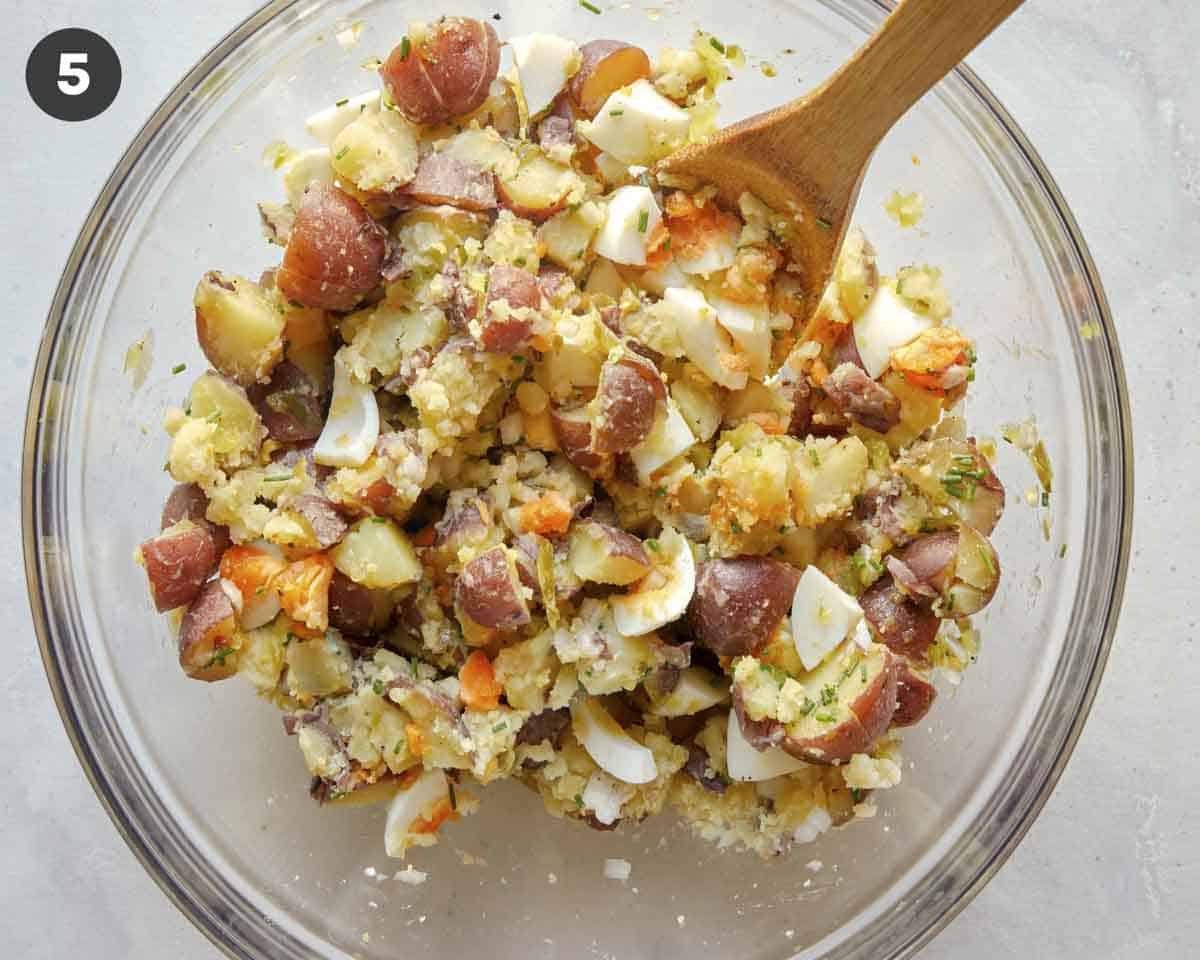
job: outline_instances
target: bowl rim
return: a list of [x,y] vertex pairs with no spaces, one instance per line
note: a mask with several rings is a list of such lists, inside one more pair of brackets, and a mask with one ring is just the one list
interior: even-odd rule
[[[125,179],[182,102],[256,31],[289,9],[303,5],[307,0],[270,0],[231,29],[198,60],[166,94],[121,155],[89,211],[60,275],[39,344],[27,402],[21,476],[23,557],[29,601],[39,650],[53,699],[73,749],[94,793],[125,843],[154,882],[182,914],[222,953],[236,960],[249,955],[238,952],[217,917],[205,911],[145,837],[126,810],[118,803],[93,752],[81,733],[81,723],[54,652],[37,550],[39,433],[49,369],[78,270]],[[1006,134],[1044,191],[1082,270],[1093,308],[1100,320],[1099,330],[1117,401],[1114,415],[1119,425],[1122,493],[1111,592],[1087,682],[1082,686],[1079,707],[1040,786],[1004,839],[946,908],[939,911],[900,947],[897,956],[912,957],[956,918],[1002,867],[1032,827],[1061,778],[1091,712],[1115,636],[1126,585],[1131,548],[1134,505],[1132,419],[1127,382],[1110,306],[1093,258],[1070,207],[1040,155],[1010,113],[972,69],[962,63],[953,71]],[[865,0],[885,16],[894,9],[897,0]]]

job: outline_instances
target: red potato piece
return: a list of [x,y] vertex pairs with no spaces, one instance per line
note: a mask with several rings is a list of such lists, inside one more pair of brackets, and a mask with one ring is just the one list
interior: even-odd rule
[[574,143],[575,138],[574,123],[572,119],[564,116],[551,115],[546,117],[538,124],[537,135],[538,144],[544,150],[548,150],[562,146],[568,146]]
[[896,396],[868,376],[861,367],[847,362],[839,365],[826,377],[821,386],[834,405],[850,420],[876,432],[885,433],[900,422],[900,403]]
[[720,656],[737,656],[753,654],[766,645],[790,610],[800,573],[788,564],[768,558],[747,556],[706,561],[698,572],[695,593],[689,606],[688,617],[697,642]]
[[627,452],[640,443],[649,433],[654,423],[658,400],[656,392],[650,381],[640,372],[628,364],[607,362],[602,367],[597,392],[592,440],[592,448],[601,455]]
[[434,206],[445,205],[476,212],[495,209],[497,202],[494,173],[471,166],[450,155],[442,153],[431,153],[419,162],[414,180],[402,191],[404,196],[421,204]]
[[785,363],[780,369],[778,375],[778,390],[791,410],[787,431],[790,436],[803,438],[808,435],[812,422],[812,390],[805,375],[794,372],[791,366]]
[[290,508],[305,518],[312,529],[318,543],[323,550],[338,544],[349,530],[349,523],[332,502],[321,496],[307,494],[298,497],[289,504]]
[[891,721],[892,727],[908,727],[917,724],[928,713],[936,696],[936,690],[924,673],[916,669],[910,662],[901,658],[897,675],[897,705]]
[[178,639],[180,665],[189,677],[209,682],[224,679],[234,674],[237,668],[236,653],[234,641],[236,628],[233,607],[218,581],[214,580],[207,583],[189,606],[181,621]]
[[562,739],[571,724],[570,711],[567,707],[556,709],[547,709],[528,718],[522,726],[516,738],[516,743],[534,745],[548,741],[557,749],[561,745]]
[[987,538],[972,528],[964,524],[959,529],[953,578],[943,592],[944,615],[957,617],[970,616],[979,612],[991,602],[999,585],[1001,572],[998,554]]
[[575,525],[571,534],[568,557],[572,569],[581,579],[598,583],[623,586],[635,583],[649,573],[652,563],[641,540],[626,531],[597,521],[587,521]]
[[586,406],[572,409],[552,409],[550,415],[551,425],[563,455],[574,466],[594,476],[606,475],[612,471],[614,457],[596,452],[592,447],[592,428],[590,415]]
[[542,593],[538,575],[538,562],[542,543],[547,541],[542,536],[532,533],[523,533],[516,538],[513,545],[516,556],[517,571],[521,584],[532,592],[535,602],[542,602]]
[[487,537],[491,524],[490,510],[485,502],[478,498],[473,498],[454,508],[448,508],[442,518],[435,526],[435,546],[449,557],[454,557],[463,546],[482,543]]
[[1005,489],[986,458],[979,452],[974,437],[967,440],[968,451],[975,460],[973,469],[983,475],[975,484],[970,498],[951,498],[949,505],[965,523],[985,537],[990,536],[1002,516],[1005,504]]
[[885,574],[858,598],[866,619],[875,637],[896,653],[919,662],[926,661],[928,649],[935,639],[940,621],[927,603],[920,603],[903,593],[896,585],[891,574]]
[[413,40],[407,37],[393,49],[379,71],[391,101],[413,123],[434,125],[471,112],[484,105],[499,68],[499,42],[495,32],[489,24],[469,18],[446,17],[429,26],[427,31]]
[[501,204],[519,217],[542,222],[566,208],[574,182],[570,169],[549,158],[539,151],[530,151],[520,162],[515,173],[510,178],[498,178],[498,188]]
[[156,610],[163,612],[191,603],[200,592],[204,584],[217,568],[219,558],[211,526],[204,522],[196,523],[185,519],[140,545],[140,550]]
[[532,331],[533,322],[526,312],[540,310],[542,303],[541,292],[536,276],[529,271],[503,264],[496,264],[491,269],[479,343],[485,351],[495,353],[513,353],[525,345]]
[[335,187],[314,182],[305,192],[282,263],[276,275],[276,284],[285,297],[306,306],[341,311],[351,310],[381,282],[381,271],[387,252],[386,234],[357,200]]
[[387,591],[372,589],[359,584],[335,569],[329,588],[329,625],[348,636],[358,638],[375,635],[387,629],[393,618],[395,610]]
[[641,48],[616,40],[598,39],[581,46],[581,64],[568,89],[571,99],[583,115],[590,118],[597,114],[612,93],[641,79],[649,79],[652,71],[649,57]]
[[833,347],[833,363],[835,368],[845,363],[849,363],[865,372],[865,367],[857,346],[857,341],[854,335],[852,324],[847,324]]
[[209,503],[208,497],[197,484],[178,484],[172,490],[165,503],[161,518],[160,530],[165,530],[184,519],[190,520],[194,523],[208,527],[213,538],[214,550],[219,558],[230,546],[232,541],[227,527],[210,522],[206,518],[206,513]]
[[247,394],[271,438],[286,443],[299,443],[315,440],[321,433],[324,423],[324,399],[315,382],[296,365],[284,360],[274,370],[268,384],[249,387]]
[[498,546],[487,551],[469,562],[463,569],[455,584],[456,605],[472,621],[480,626],[506,632],[514,630],[530,622],[530,614],[524,598],[518,570],[515,563],[504,547]]
[[[870,651],[860,652],[852,642],[843,657],[837,657],[810,675],[804,685],[807,694],[817,705],[806,717],[788,726],[779,745],[787,752],[808,762],[836,764],[849,761],[854,754],[869,752],[876,741],[886,732],[897,709],[900,659],[885,647],[877,645]],[[834,699],[827,703],[822,694],[832,683],[836,688]]]

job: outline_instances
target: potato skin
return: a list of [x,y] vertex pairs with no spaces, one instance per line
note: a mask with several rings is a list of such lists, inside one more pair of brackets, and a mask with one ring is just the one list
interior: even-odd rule
[[155,537],[142,543],[140,549],[149,583],[151,595],[158,612],[163,612],[191,603],[200,592],[204,584],[216,569],[219,561],[214,535],[208,523],[183,520]]
[[920,603],[901,592],[890,573],[886,573],[862,594],[859,601],[872,632],[878,640],[896,653],[922,663],[926,661],[928,649],[936,637],[940,621],[927,604]]
[[552,409],[550,413],[551,425],[564,456],[573,465],[594,476],[603,476],[611,473],[613,466],[613,456],[596,452],[592,446],[592,428],[590,416],[585,406],[572,409]]
[[341,311],[350,310],[381,282],[381,272],[387,249],[386,233],[370,216],[359,202],[336,187],[315,182],[307,189],[296,218],[282,264],[276,275],[276,284],[285,297],[304,306]]
[[180,665],[190,678],[211,682],[227,678],[236,672],[237,666],[234,646],[235,624],[233,606],[216,579],[207,583],[189,606],[181,622],[178,640]]
[[184,519],[190,520],[199,525],[206,525],[212,534],[215,552],[219,558],[231,545],[232,541],[227,527],[215,524],[205,518],[209,502],[207,495],[198,484],[189,483],[176,485],[168,496],[161,515],[160,530],[165,530]]
[[531,617],[524,599],[515,563],[511,563],[504,547],[495,547],[481,554],[466,564],[455,584],[455,594],[457,607],[477,625],[505,632],[515,630],[531,621]]
[[594,117],[613,92],[640,79],[650,79],[651,67],[648,55],[638,47],[617,40],[597,39],[583,45],[580,49],[582,63],[579,70],[571,80],[568,91],[573,102],[582,114],[588,118]]
[[386,591],[374,590],[358,584],[335,569],[329,588],[329,625],[350,637],[365,637],[377,634],[388,627],[393,617],[394,609]]
[[380,71],[386,91],[401,113],[414,123],[432,125],[472,112],[484,104],[499,67],[499,41],[490,24],[468,18],[446,17],[431,25],[428,33],[418,43],[402,42],[392,50]]
[[654,423],[658,398],[651,382],[638,370],[629,364],[608,362],[602,367],[595,405],[596,415],[591,441],[593,450],[601,455],[628,452],[648,435]]
[[769,641],[790,609],[800,573],[787,563],[764,557],[744,556],[707,561],[701,565],[697,575],[696,590],[688,610],[688,619],[698,643],[720,656],[738,656],[756,653]]
[[542,304],[541,291],[535,275],[526,270],[504,264],[496,264],[490,269],[488,292],[483,314],[480,344],[485,351],[495,353],[514,353],[526,343],[532,330],[532,320],[526,317],[502,315],[494,310],[494,305],[502,301],[507,303],[509,311],[530,309],[539,310]]
[[431,153],[420,161],[415,178],[402,192],[405,198],[433,206],[446,205],[474,212],[496,209],[497,204],[495,177],[490,171],[471,167],[452,156],[442,153]]
[[320,435],[324,422],[324,399],[315,382],[297,366],[286,360],[276,365],[268,384],[249,387],[247,394],[271,438],[286,443],[301,443],[314,440]]
[[893,727],[910,727],[921,721],[928,712],[936,697],[936,690],[929,680],[908,661],[902,658],[897,671],[897,705],[891,721]]

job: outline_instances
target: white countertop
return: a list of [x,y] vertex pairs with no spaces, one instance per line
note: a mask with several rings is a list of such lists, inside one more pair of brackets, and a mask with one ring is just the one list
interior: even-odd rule
[[[1138,497],[1133,560],[1118,638],[1095,709],[1063,780],[1025,842],[982,894],[922,955],[923,960],[996,960],[1021,955],[1079,959],[1190,956],[1200,932],[1200,747],[1190,723],[1200,719],[1200,672],[1193,601],[1200,508],[1190,495],[1200,471],[1200,393],[1191,382],[1200,364],[1200,96],[1195,73],[1200,7],[1191,0],[1031,0],[971,61],[1039,148],[1081,223],[1107,288],[1120,335],[1133,399]],[[209,958],[217,953],[156,888],[121,841],[94,797],[73,755],[48,692],[28,611],[20,552],[19,469],[25,403],[38,335],[60,269],[86,211],[122,149],[179,75],[256,4],[253,0],[44,1],[6,5],[5,81],[0,87],[3,157],[1,290],[9,345],[0,361],[0,480],[8,495],[0,511],[6,538],[0,553],[0,612],[9,628],[0,688],[10,720],[0,726],[0,751],[12,773],[0,800],[0,941],[12,958]],[[96,120],[67,128],[37,113],[24,91],[23,67],[30,48],[52,29],[84,25],[106,36],[125,55],[123,88],[113,108]]]

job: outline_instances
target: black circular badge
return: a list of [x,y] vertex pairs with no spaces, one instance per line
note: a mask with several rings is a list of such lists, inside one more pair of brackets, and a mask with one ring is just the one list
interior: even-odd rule
[[26,67],[26,84],[31,97],[40,109],[56,119],[73,122],[91,119],[103,113],[113,102],[121,86],[121,65],[115,50],[104,38],[92,31],[80,28],[68,28],[53,32],[40,41],[30,54]]

